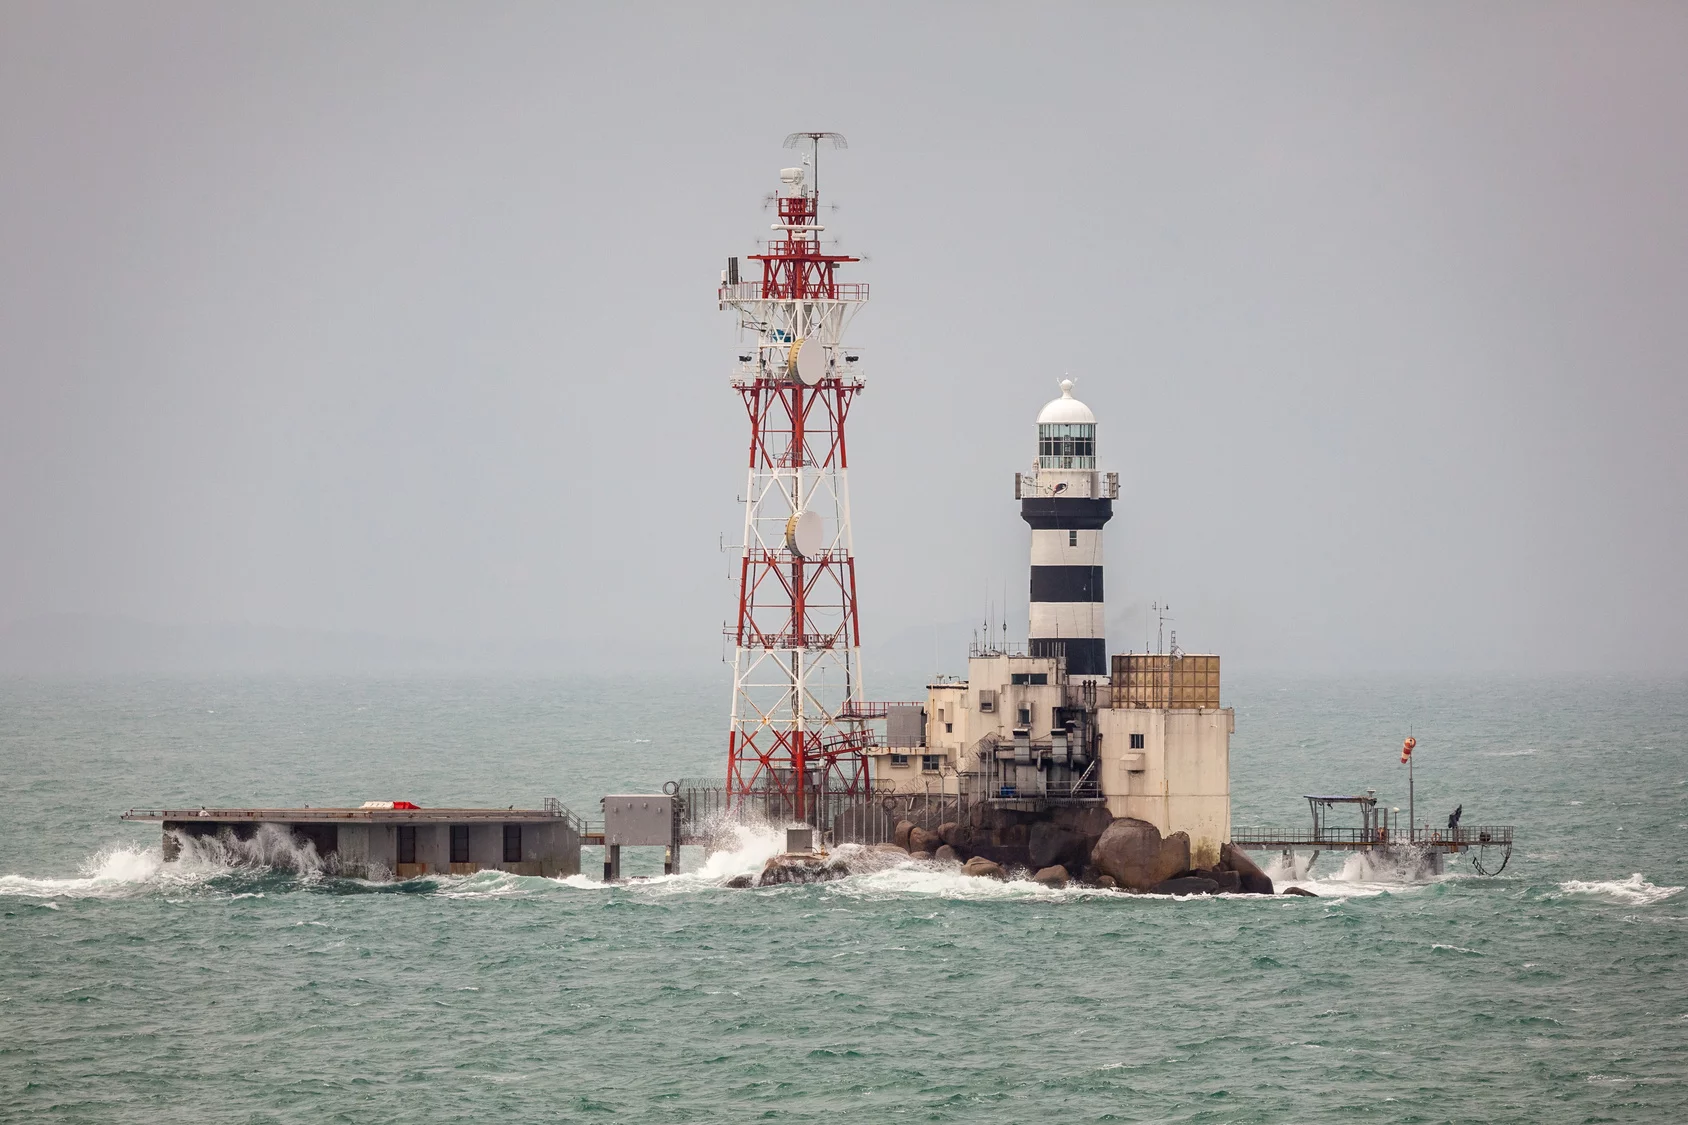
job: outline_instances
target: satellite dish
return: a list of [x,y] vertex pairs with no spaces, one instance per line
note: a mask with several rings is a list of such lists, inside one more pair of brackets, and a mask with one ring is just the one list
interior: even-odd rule
[[788,519],[785,536],[786,546],[800,558],[815,558],[821,553],[823,542],[823,522],[819,513],[811,510],[795,513]]
[[806,386],[816,386],[825,379],[828,373],[828,358],[825,348],[817,341],[810,343],[800,337],[792,346],[790,355],[789,368],[790,373]]

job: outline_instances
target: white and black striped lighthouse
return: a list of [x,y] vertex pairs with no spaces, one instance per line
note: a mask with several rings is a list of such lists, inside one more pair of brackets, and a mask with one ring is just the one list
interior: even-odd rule
[[1035,656],[1064,656],[1068,676],[1075,679],[1108,676],[1105,630],[1103,532],[1118,494],[1118,473],[1099,474],[1096,467],[1096,419],[1090,408],[1072,396],[1072,381],[1061,381],[1062,396],[1046,404],[1037,416],[1038,456],[1033,471],[1016,475],[1016,495],[1021,503],[1021,516],[1031,528],[1029,654]]

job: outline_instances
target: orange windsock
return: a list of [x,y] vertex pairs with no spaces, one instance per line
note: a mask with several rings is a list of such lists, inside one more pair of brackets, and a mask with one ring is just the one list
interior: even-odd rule
[[1416,738],[1409,736],[1403,740],[1401,755],[1401,761],[1404,765],[1409,760],[1413,750],[1416,746]]

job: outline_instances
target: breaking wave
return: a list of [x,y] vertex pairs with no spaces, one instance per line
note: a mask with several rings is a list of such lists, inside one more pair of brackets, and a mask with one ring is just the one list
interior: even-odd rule
[[1364,852],[1355,852],[1345,857],[1339,869],[1327,874],[1314,874],[1305,857],[1299,857],[1294,869],[1279,855],[1262,866],[1280,894],[1289,886],[1299,887],[1325,898],[1368,897],[1386,893],[1397,894],[1426,887],[1456,877],[1450,874],[1430,875],[1414,861],[1405,857],[1381,859]]
[[81,865],[77,876],[40,878],[14,874],[0,875],[0,894],[29,898],[120,898],[158,891],[190,888],[227,871],[226,866],[181,862],[165,863],[159,846],[145,847],[115,845],[100,850]]
[[1686,889],[1680,886],[1659,886],[1645,880],[1641,873],[1634,873],[1622,880],[1592,881],[1569,880],[1558,884],[1561,894],[1589,896],[1622,905],[1649,905],[1671,897]]

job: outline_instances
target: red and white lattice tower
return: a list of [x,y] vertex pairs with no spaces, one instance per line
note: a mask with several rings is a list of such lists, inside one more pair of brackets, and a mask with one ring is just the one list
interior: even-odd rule
[[731,384],[742,396],[751,423],[737,618],[726,629],[735,642],[733,702],[728,742],[727,789],[730,806],[741,812],[754,808],[778,818],[812,821],[819,815],[818,791],[865,794],[869,781],[868,749],[874,736],[863,720],[855,573],[848,497],[845,422],[851,403],[863,386],[843,340],[846,328],[869,295],[867,284],[838,282],[837,267],[859,259],[822,250],[816,170],[821,145],[844,148],[844,138],[834,133],[798,133],[787,138],[786,147],[807,149],[802,166],[782,169],[777,221],[763,253],[751,254],[745,278],[731,258],[719,292],[720,308],[735,311],[742,332],[755,336],[755,350],[745,349]]

